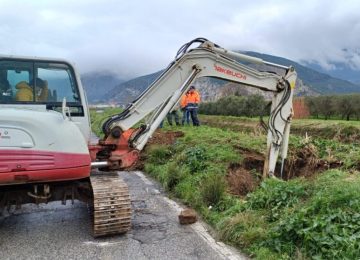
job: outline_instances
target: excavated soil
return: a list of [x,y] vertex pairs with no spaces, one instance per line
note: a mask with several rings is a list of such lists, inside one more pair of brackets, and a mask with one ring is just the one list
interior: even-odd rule
[[[229,185],[229,192],[235,195],[243,196],[252,191],[261,183],[264,161],[264,155],[255,151],[239,146],[233,147],[240,153],[244,159],[241,163],[233,163],[229,165],[226,179]],[[320,172],[329,169],[341,167],[343,163],[339,161],[328,161],[319,159],[315,147],[310,144],[292,153],[290,153],[285,162],[283,173],[281,176],[281,165],[277,163],[275,176],[282,179],[287,180],[297,177],[304,177],[309,178]],[[169,131],[157,130],[149,141],[148,145],[158,144],[159,145],[171,145],[175,143],[177,138],[185,136],[183,131]],[[145,153],[141,153],[139,161],[130,169],[143,170],[145,160],[147,159]]]
[[254,191],[259,184],[261,180],[261,175],[264,161],[264,157],[263,155],[242,147],[235,147],[242,155],[244,158],[241,164],[237,163],[232,163],[228,168],[228,172],[226,176],[227,181],[229,186],[229,192],[235,195],[243,196],[250,192]]
[[319,159],[317,153],[316,149],[313,145],[309,144],[303,148],[299,150],[294,154],[290,154],[285,163],[284,168],[283,176],[280,176],[281,165],[277,165],[277,171],[275,175],[284,179],[287,180],[297,177],[311,177],[318,173],[329,169],[338,168],[343,165],[343,162],[334,160],[330,161]]
[[180,131],[167,131],[157,130],[149,140],[148,143],[149,145],[154,144],[158,144],[169,145],[174,144],[177,138],[182,137],[184,136],[184,132]]
[[[229,191],[235,195],[243,196],[252,191],[258,186],[261,181],[264,162],[264,155],[258,153],[242,147],[234,147],[242,154],[243,158],[242,164],[234,163],[229,166],[226,178],[229,185]],[[285,162],[283,173],[281,176],[281,167],[280,163],[276,165],[276,169],[275,176],[282,179],[287,180],[297,177],[304,177],[309,178],[320,172],[329,169],[341,167],[343,163],[339,161],[327,161],[318,159],[315,147],[311,145],[307,145],[302,149],[297,151],[289,156]]]
[[[185,136],[184,132],[180,131],[166,131],[166,132],[159,129],[152,136],[149,140],[147,144],[147,148],[150,145],[171,145],[175,143],[177,138]],[[146,153],[142,152],[141,151],[139,160],[127,170],[144,170],[144,165],[147,158]],[[146,151],[146,146],[145,149]]]
[[236,163],[229,165],[227,176],[226,174],[226,179],[229,185],[229,191],[231,194],[243,196],[250,192],[251,192],[257,187],[258,183],[258,182],[255,177],[251,174],[249,170],[245,169],[242,165]]

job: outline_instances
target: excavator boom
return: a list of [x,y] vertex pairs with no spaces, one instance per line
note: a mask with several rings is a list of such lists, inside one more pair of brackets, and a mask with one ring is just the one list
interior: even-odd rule
[[[264,176],[273,175],[279,152],[282,158],[286,158],[290,125],[292,113],[292,97],[296,79],[296,73],[292,67],[288,67],[264,61],[261,59],[226,50],[203,38],[198,38],[182,46],[178,52],[175,58],[157,79],[135,100],[120,114],[109,118],[103,125],[104,138],[96,149],[94,149],[99,159],[109,158],[109,165],[113,168],[124,168],[130,166],[137,158],[138,152],[142,150],[151,136],[171,109],[175,106],[197,78],[209,76],[239,83],[273,93],[272,106],[269,121],[269,130],[267,140],[267,149],[264,170]],[[283,75],[259,71],[240,62],[248,63],[263,64],[276,67],[284,71]],[[150,114],[148,121],[136,130],[130,129]],[[197,42],[201,44],[197,48],[189,49],[190,45]]]

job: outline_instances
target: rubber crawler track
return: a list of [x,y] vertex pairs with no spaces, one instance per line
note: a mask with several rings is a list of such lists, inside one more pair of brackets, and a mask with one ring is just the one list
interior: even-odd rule
[[115,173],[102,172],[98,172],[95,174],[91,174],[90,179],[93,191],[93,236],[96,237],[125,233],[130,230],[131,224],[131,204],[128,187],[125,182]]

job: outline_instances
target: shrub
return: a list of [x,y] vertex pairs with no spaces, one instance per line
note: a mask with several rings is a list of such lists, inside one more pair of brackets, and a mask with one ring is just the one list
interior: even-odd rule
[[173,162],[169,164],[167,169],[167,173],[166,188],[171,191],[181,180],[185,178],[186,174],[186,172],[184,168],[178,165],[174,162]]
[[257,95],[243,96],[239,96],[229,95],[231,96],[224,97],[215,102],[202,103],[199,108],[199,113],[203,114],[214,115],[222,115],[241,116],[245,116],[252,117],[262,115],[263,113],[268,114],[269,111],[265,111],[267,103],[262,95]]
[[192,179],[191,178],[187,178],[187,179],[180,182],[175,188],[174,186],[174,191],[176,196],[181,199],[188,205],[195,208],[198,208],[202,206],[202,202],[201,195],[198,189],[194,188],[194,183]]
[[225,188],[225,182],[222,176],[217,174],[210,174],[204,178],[201,184],[201,192],[202,198],[205,204],[208,206],[212,205],[213,206],[217,205],[223,197],[224,196]]
[[148,162],[152,163],[153,164],[163,164],[167,163],[173,154],[173,152],[170,146],[158,145],[152,145],[147,153],[149,155]]
[[267,224],[263,216],[259,212],[248,210],[250,211],[241,212],[234,217],[223,220],[219,225],[220,235],[222,239],[232,242],[234,244],[244,247],[248,246],[256,242],[262,241],[266,238],[268,233],[267,228]]
[[206,167],[206,163],[207,157],[204,148],[195,146],[195,147],[188,148],[185,152],[185,164],[188,165],[189,168],[191,173],[193,173],[201,171],[205,169]]
[[300,199],[307,195],[307,192],[305,188],[305,185],[298,180],[294,180],[286,182],[281,180],[275,179],[267,179],[261,183],[260,187],[255,192],[251,193],[247,196],[249,209],[266,209],[269,214],[269,221],[274,221],[278,219],[281,215],[283,209],[290,207],[298,203]]

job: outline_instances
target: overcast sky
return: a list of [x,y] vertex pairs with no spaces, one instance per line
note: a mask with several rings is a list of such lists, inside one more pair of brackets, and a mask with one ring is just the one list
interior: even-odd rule
[[331,63],[336,61],[345,62],[360,70],[360,1],[304,0],[300,1],[282,0],[275,1],[217,0],[142,0],[123,1],[119,0],[100,1],[90,0],[39,0],[33,1],[21,0],[0,0],[0,54],[26,55],[65,58],[76,64],[81,73],[97,70],[103,71],[108,70],[115,72],[121,77],[126,79],[154,72],[163,68],[173,59],[176,52],[181,45],[197,37],[204,37],[227,49],[256,51],[281,56],[298,61],[305,60],[313,60],[319,63],[325,68],[331,69]]

